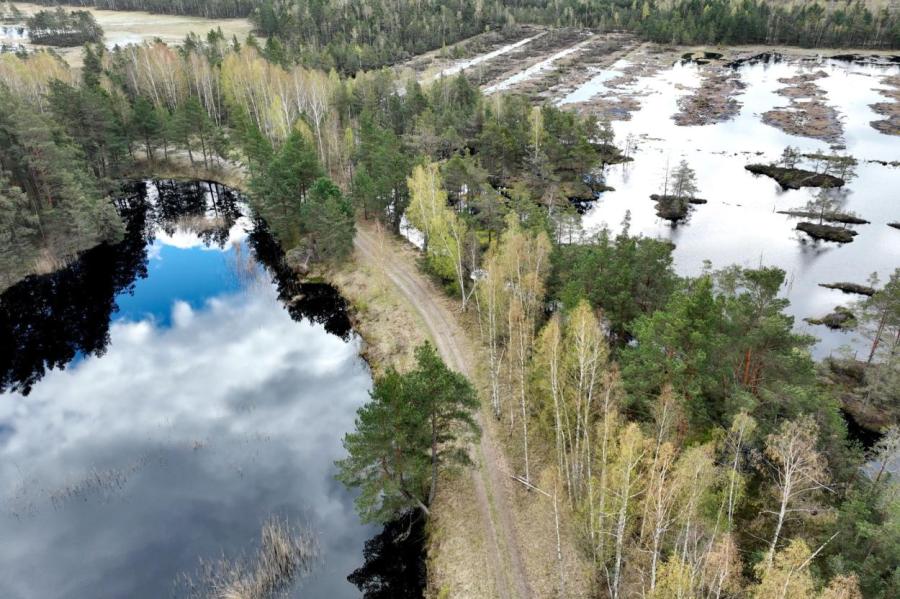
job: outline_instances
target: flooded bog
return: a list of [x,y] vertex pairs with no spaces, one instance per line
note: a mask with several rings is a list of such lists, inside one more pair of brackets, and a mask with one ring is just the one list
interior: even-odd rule
[[[883,282],[900,263],[900,232],[886,225],[900,219],[900,169],[872,161],[900,161],[900,138],[879,132],[869,124],[880,118],[868,105],[887,100],[877,92],[886,77],[900,72],[900,66],[861,65],[827,60],[752,63],[738,67],[737,73],[745,86],[735,98],[743,105],[735,118],[709,126],[677,126],[673,120],[680,98],[700,86],[701,78],[696,64],[679,64],[652,76],[639,78],[626,89],[641,93],[640,106],[629,120],[613,122],[617,143],[621,148],[630,134],[637,143],[634,161],[608,168],[606,182],[616,190],[604,193],[583,219],[588,232],[606,226],[619,231],[628,214],[631,233],[669,239],[675,243],[675,263],[680,275],[697,275],[709,264],[715,269],[733,264],[778,266],[786,271],[785,293],[798,326],[821,339],[815,350],[819,358],[853,341],[853,335],[803,323],[802,318],[820,316],[857,298],[817,286],[821,283],[847,281],[865,284],[870,273],[877,272]],[[814,240],[794,228],[802,220],[777,212],[804,208],[821,190],[808,188],[784,191],[774,180],[745,171],[746,164],[777,162],[786,146],[793,146],[803,153],[831,153],[831,146],[858,159],[855,175],[843,189],[827,192],[836,209],[858,215],[871,223],[852,227],[858,233],[852,243],[842,244]],[[791,135],[762,122],[762,114],[776,107],[788,106],[790,99],[775,92],[787,85],[778,80],[820,71],[825,75],[814,82],[824,91],[824,102],[837,110],[842,128],[840,139],[831,142]],[[694,209],[687,222],[674,227],[657,216],[649,194],[662,193],[667,170],[672,171],[683,158],[697,172],[698,196],[709,202]],[[610,73],[601,73],[559,103],[582,102],[603,91]],[[803,159],[800,167],[816,168],[809,159]]]

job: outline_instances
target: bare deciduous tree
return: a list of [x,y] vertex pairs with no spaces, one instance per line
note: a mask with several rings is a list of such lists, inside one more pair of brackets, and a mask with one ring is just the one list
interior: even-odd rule
[[784,423],[778,432],[768,436],[765,449],[765,462],[771,471],[773,478],[777,509],[766,512],[775,516],[776,521],[765,562],[768,569],[772,567],[785,521],[794,514],[808,513],[816,508],[811,499],[823,491],[829,490],[825,460],[816,447],[818,439],[818,427],[812,417],[807,415]]

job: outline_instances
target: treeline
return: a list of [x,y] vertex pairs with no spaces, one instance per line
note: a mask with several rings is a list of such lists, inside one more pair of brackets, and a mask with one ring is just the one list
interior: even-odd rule
[[445,46],[503,24],[507,13],[503,3],[493,0],[474,2],[466,0],[423,0],[418,2],[385,0],[338,2],[332,0],[306,1],[284,0],[263,0],[250,16],[262,35],[277,38],[290,58],[326,70],[333,68],[348,73],[371,69],[396,62],[433,49]]
[[[90,170],[78,140],[72,138],[51,114],[43,114],[24,100],[0,88],[0,273],[0,287],[6,287],[22,276],[35,270],[50,271],[76,253],[104,241],[116,241],[122,236],[123,226],[98,177]],[[56,107],[67,100],[60,95],[65,84],[60,83],[48,101]],[[97,124],[84,122],[79,127]]]
[[652,6],[641,14],[640,21],[634,23],[636,30],[653,41],[664,43],[695,44],[781,44],[808,47],[849,47],[900,48],[900,13],[885,6],[875,11],[869,9],[865,2],[853,0],[826,3],[806,2],[781,4],[764,0],[680,0],[668,6],[663,2],[659,8]]
[[[390,65],[427,51],[443,48],[487,30],[497,30],[519,23],[586,27],[601,30],[630,30],[656,42],[692,44],[743,43],[789,44],[811,47],[842,46],[889,48],[900,47],[900,14],[886,6],[876,10],[857,0],[822,1],[810,0],[785,5],[767,0],[677,0],[670,2],[651,0],[562,0],[550,3],[533,0],[486,0],[471,2],[464,0],[185,0],[181,1],[159,0],[76,0],[72,4],[117,10],[134,10],[213,17],[250,17],[260,34],[267,38],[267,57],[280,64],[298,63],[324,70],[335,69],[344,74]],[[38,3],[55,4],[54,0],[42,0]]]
[[61,7],[53,11],[39,11],[27,20],[27,26],[31,43],[64,47],[80,46],[90,43],[102,42],[104,32],[90,12],[86,11],[75,11],[67,12]]
[[[72,144],[77,151],[77,160],[58,163],[97,182],[104,193],[114,190],[116,181],[138,161],[153,170],[159,160],[177,164],[188,163],[212,173],[225,169],[237,146],[249,167],[254,207],[288,249],[294,248],[293,263],[307,269],[314,262],[340,259],[348,254],[353,239],[353,209],[339,187],[328,178],[328,171],[347,172],[341,161],[346,152],[336,117],[329,102],[332,81],[327,75],[297,67],[290,73],[261,59],[252,41],[245,47],[234,39],[230,44],[215,30],[204,41],[192,35],[178,51],[161,43],[107,51],[101,46],[86,46],[82,80],[77,82],[63,62],[44,52],[21,57],[6,54],[0,61],[0,85],[59,131],[58,145]],[[33,270],[33,252],[9,252],[23,266],[14,272]],[[68,256],[72,248],[52,245],[57,255]],[[73,230],[72,239],[81,239]]]
[[8,54],[0,56],[0,172],[2,179],[0,226],[0,286],[6,287],[29,273],[53,271],[81,251],[103,242],[118,241],[124,228],[111,199],[120,192],[120,182],[138,160],[154,161],[160,144],[165,154],[175,144],[187,152],[192,162],[201,155],[209,167],[227,151],[220,130],[213,127],[206,111],[192,97],[172,111],[158,108],[140,95],[129,96],[125,87],[112,81],[105,67],[111,59],[100,45],[87,48],[80,82],[62,60],[47,51],[20,56]]

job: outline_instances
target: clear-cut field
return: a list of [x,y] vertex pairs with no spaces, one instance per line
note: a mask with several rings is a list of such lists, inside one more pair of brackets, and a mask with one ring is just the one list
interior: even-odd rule
[[[169,44],[180,44],[191,31],[203,37],[212,29],[221,29],[227,39],[236,36],[242,42],[253,29],[252,24],[246,19],[210,19],[199,17],[153,14],[139,11],[119,11],[99,10],[91,8],[63,7],[74,10],[86,10],[92,13],[104,31],[104,40],[107,47],[111,48],[117,45],[138,44],[158,38]],[[21,31],[21,25],[8,24],[0,26],[0,44],[16,45],[21,44],[29,49],[43,47],[30,44],[26,32]],[[72,66],[80,66],[82,61],[82,51],[80,47],[55,49]],[[48,7],[29,3],[15,2],[14,4],[24,13],[30,15],[42,10],[48,10]]]

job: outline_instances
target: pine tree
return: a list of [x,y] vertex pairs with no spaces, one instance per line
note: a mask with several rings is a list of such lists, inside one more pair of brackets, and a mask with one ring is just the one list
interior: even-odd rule
[[303,230],[310,240],[317,259],[332,262],[340,261],[346,258],[352,251],[355,228],[352,206],[333,182],[326,178],[320,178],[313,183],[310,189],[308,200],[302,205]]
[[337,462],[339,480],[361,491],[356,503],[361,518],[368,522],[387,522],[409,508],[419,509],[427,515],[436,492],[440,470],[470,463],[466,445],[480,433],[473,417],[478,405],[474,389],[463,376],[448,369],[438,356],[433,346],[427,343],[416,349],[416,367],[403,375],[392,369],[375,381],[370,402],[357,411],[356,431],[345,435],[344,445],[349,457]]
[[0,274],[0,290],[15,282],[21,274],[28,272],[32,262],[36,256],[40,241],[40,221],[26,195],[18,187],[14,186],[4,174],[0,172]]
[[134,103],[130,122],[131,128],[134,133],[144,144],[146,156],[150,162],[154,162],[154,155],[153,151],[156,141],[160,134],[162,125],[159,120],[158,116],[152,105],[147,99],[142,96],[138,96]]

